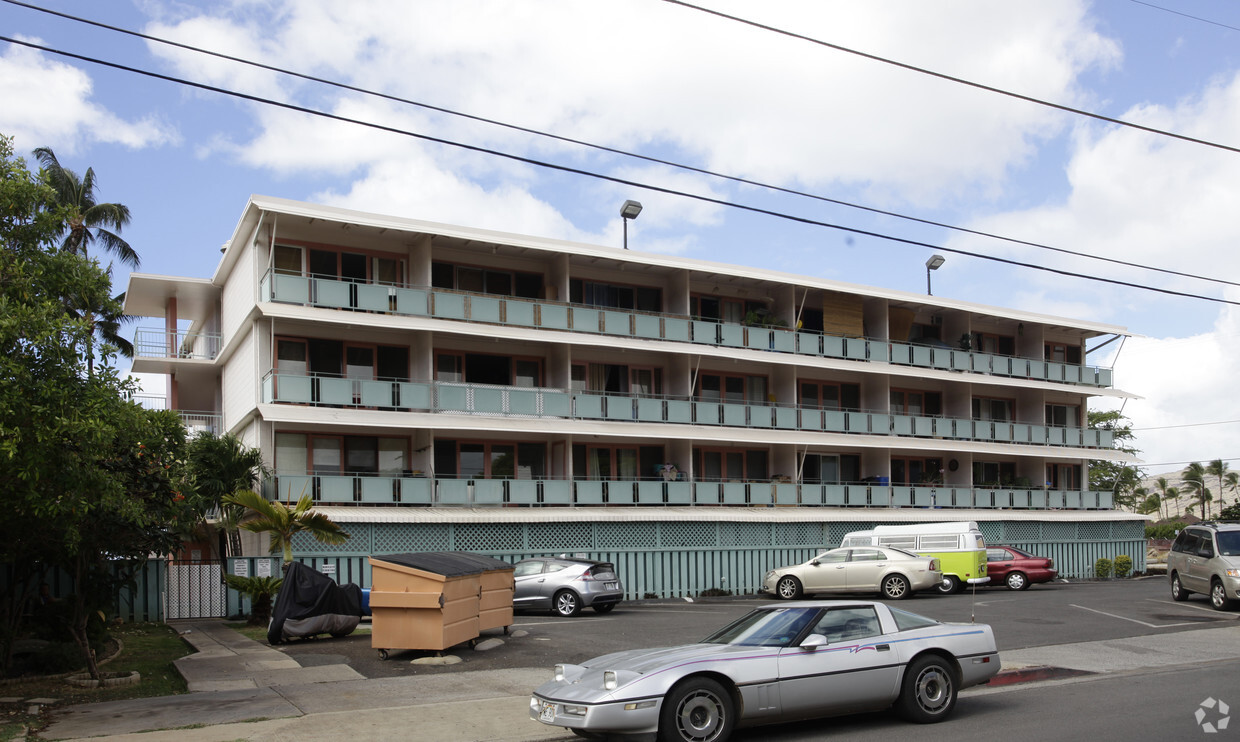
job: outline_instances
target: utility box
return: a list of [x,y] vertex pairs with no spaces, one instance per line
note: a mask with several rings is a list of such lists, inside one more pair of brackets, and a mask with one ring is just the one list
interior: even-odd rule
[[513,565],[493,558],[462,552],[427,552],[370,557],[372,584],[369,603],[372,616],[372,647],[378,650],[381,659],[387,659],[389,649],[441,650],[476,639],[483,630],[508,626],[512,624]]

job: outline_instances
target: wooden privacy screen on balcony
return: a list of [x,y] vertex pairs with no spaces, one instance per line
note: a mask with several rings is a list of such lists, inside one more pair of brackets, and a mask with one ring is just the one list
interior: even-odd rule
[[861,298],[833,292],[824,292],[822,300],[823,318],[823,333],[841,335],[853,337],[864,337],[863,307]]
[[915,313],[909,309],[898,307],[888,307],[888,339],[898,342],[904,342],[909,339]]

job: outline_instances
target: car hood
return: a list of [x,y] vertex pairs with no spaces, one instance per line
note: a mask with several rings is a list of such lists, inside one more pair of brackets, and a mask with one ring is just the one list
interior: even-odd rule
[[588,661],[582,666],[594,670],[625,670],[643,674],[674,666],[680,666],[706,660],[713,660],[733,655],[759,653],[767,654],[779,652],[777,647],[738,646],[717,644],[692,644],[668,647],[624,651],[601,656]]

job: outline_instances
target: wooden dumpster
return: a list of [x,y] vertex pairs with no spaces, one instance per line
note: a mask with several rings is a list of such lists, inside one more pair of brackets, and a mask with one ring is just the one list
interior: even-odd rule
[[378,650],[381,659],[387,659],[390,649],[440,650],[476,639],[482,630],[509,626],[512,622],[513,566],[500,560],[462,552],[427,552],[370,557],[372,580],[370,603],[372,618],[372,647]]

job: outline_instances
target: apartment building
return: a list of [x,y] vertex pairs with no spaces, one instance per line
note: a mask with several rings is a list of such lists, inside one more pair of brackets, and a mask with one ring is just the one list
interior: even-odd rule
[[275,476],[265,485],[269,497],[293,501],[304,493],[353,536],[343,547],[298,541],[297,557],[366,585],[368,554],[462,549],[506,559],[565,551],[614,561],[631,597],[685,595],[711,588],[752,592],[766,569],[808,557],[861,527],[933,520],[977,520],[987,538],[1055,557],[1066,575],[1087,576],[1096,557],[1129,554],[1139,570],[1144,566],[1143,520],[1114,510],[1111,493],[1089,490],[1087,461],[1128,461],[1107,432],[1085,425],[1090,398],[1121,397],[1109,369],[1087,365],[1087,348],[1126,333],[1121,327],[731,265],[449,225],[252,196],[210,279],[133,274],[124,311],[163,324],[137,331],[134,371],[167,374],[166,404],[195,425],[233,433],[262,451]]

